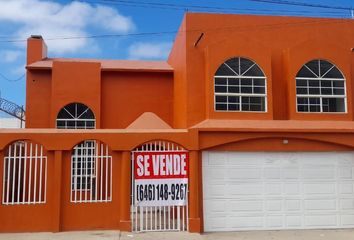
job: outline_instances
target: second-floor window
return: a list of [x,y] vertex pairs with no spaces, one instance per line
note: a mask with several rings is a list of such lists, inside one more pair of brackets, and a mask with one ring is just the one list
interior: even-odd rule
[[307,63],[301,68],[296,77],[296,88],[297,112],[314,112],[318,113],[335,112],[346,112],[346,93],[345,78],[339,69],[333,64],[325,60],[316,59],[318,60],[313,60]]
[[240,57],[235,57],[224,62],[217,70],[214,77],[215,109],[217,111],[249,112],[267,112],[267,99],[266,78],[260,67],[253,61],[249,59]]
[[57,116],[56,123],[56,127],[60,129],[94,129],[95,127],[95,118],[94,114],[90,108],[85,105],[81,103],[72,103],[67,105],[61,109]]

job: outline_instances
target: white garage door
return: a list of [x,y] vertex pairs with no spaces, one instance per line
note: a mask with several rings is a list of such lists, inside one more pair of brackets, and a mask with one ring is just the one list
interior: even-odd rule
[[279,153],[221,152],[209,151],[211,152],[203,152],[203,192],[204,214],[204,231],[213,231],[254,230],[285,229],[343,228],[354,227],[354,152],[338,153],[331,152],[315,153]]

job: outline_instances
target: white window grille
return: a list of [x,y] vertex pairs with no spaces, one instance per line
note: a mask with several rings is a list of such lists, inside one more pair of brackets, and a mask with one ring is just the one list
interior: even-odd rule
[[8,146],[8,148],[4,160],[3,184],[2,203],[6,205],[25,204],[38,204],[46,202],[47,174],[47,158],[44,154],[43,145],[37,144],[27,141],[18,141]]
[[330,112],[334,112],[338,113],[347,111],[346,100],[346,85],[344,76],[336,66],[325,60],[318,60],[313,60],[307,63],[301,68],[296,77],[297,111],[300,112],[313,112],[317,113]]
[[87,140],[74,147],[71,159],[71,202],[75,203],[96,202],[108,202],[112,201],[112,156],[110,156],[108,146],[104,144],[100,144],[96,141],[92,140]]
[[86,105],[79,103],[71,103],[62,108],[58,114],[57,118],[56,123],[57,128],[62,129],[94,129],[95,127],[95,118],[94,114],[91,109],[86,106]]
[[[108,202],[112,201],[112,158],[109,154],[108,146],[93,140],[85,140],[73,148],[71,159],[71,188],[70,201],[74,203],[101,202]],[[57,128],[70,129],[95,129],[95,117],[91,109],[85,105],[80,103],[73,103],[66,106],[59,112],[57,120]]]
[[265,112],[267,111],[267,97],[266,78],[261,68],[253,61],[242,57],[235,57],[237,58],[232,58],[223,63],[217,70],[214,77],[215,109],[217,111]]
[[144,206],[134,205],[135,194],[134,187],[134,165],[133,156],[134,152],[150,152],[154,151],[159,152],[163,151],[186,152],[186,150],[176,144],[168,142],[159,141],[155,141],[144,144],[132,151],[132,174],[132,181],[131,212],[132,230],[133,232],[162,231],[188,231],[188,194],[186,194],[187,198],[187,206]]

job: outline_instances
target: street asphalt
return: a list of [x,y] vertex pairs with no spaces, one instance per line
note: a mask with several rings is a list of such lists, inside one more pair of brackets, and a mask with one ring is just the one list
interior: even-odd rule
[[245,231],[235,232],[213,233],[207,233],[201,234],[182,232],[158,232],[138,233],[134,233],[115,231],[77,231],[71,232],[49,233],[6,233],[0,234],[0,240],[165,240],[212,240],[216,239],[225,240],[229,240],[233,239],[238,240],[354,240],[354,229],[348,229],[344,230],[303,230],[281,231]]

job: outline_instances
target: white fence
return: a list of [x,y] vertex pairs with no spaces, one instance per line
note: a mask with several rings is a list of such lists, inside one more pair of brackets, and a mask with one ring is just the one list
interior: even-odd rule
[[44,146],[27,141],[18,141],[8,146],[6,154],[4,158],[3,186],[2,203],[6,205],[25,204],[29,204],[46,203],[47,174],[47,158],[43,152],[43,147]]

